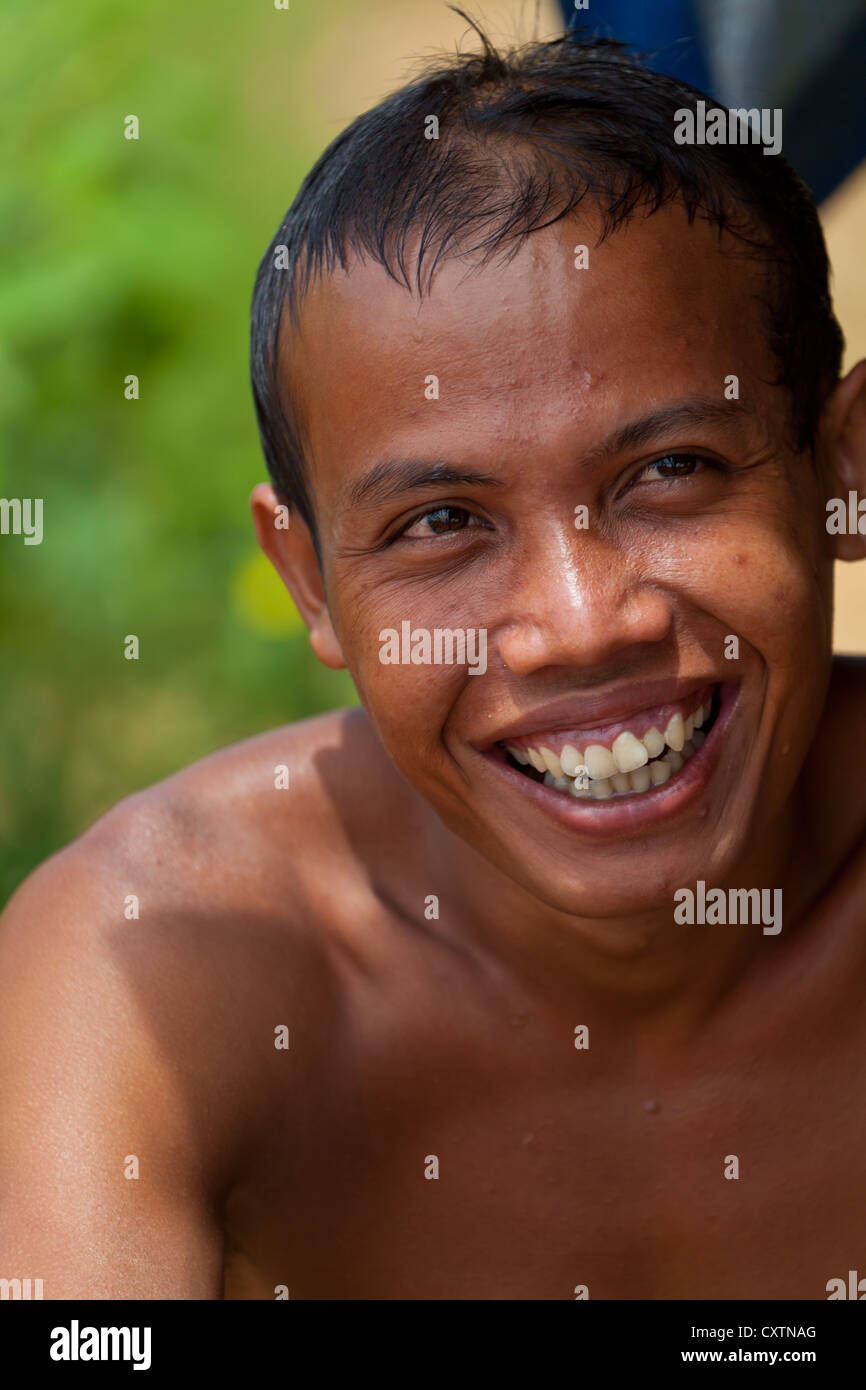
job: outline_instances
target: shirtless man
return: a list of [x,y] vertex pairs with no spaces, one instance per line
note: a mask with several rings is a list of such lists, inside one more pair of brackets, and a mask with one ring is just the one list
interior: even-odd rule
[[[0,1273],[42,1277],[46,1298],[417,1299],[826,1299],[833,1280],[866,1265],[866,1103],[860,1078],[866,1039],[864,666],[831,657],[832,558],[859,559],[866,543],[858,534],[828,535],[826,501],[866,487],[866,363],[842,380],[817,219],[779,160],[754,149],[676,147],[672,113],[696,94],[630,66],[613,46],[550,45],[513,57],[444,61],[439,76],[363,118],[297,200],[309,239],[340,233],[335,213],[402,218],[409,288],[350,238],[345,263],[314,267],[274,363],[303,443],[307,477],[291,479],[265,392],[264,323],[280,284],[274,247],[303,242],[297,218],[278,231],[257,283],[256,393],[273,479],[252,496],[258,536],[305,617],[316,657],[352,673],[364,708],[316,717],[231,748],[126,801],[31,877],[9,905],[0,934],[5,1039],[0,1062]],[[605,138],[609,169],[632,185],[652,149],[683,172],[683,186],[654,211],[640,201],[605,234],[603,186],[549,224],[494,243],[521,179],[547,178],[538,135],[597,173]],[[484,630],[487,668],[382,661],[384,633]],[[778,921],[684,922],[675,904],[699,887],[782,892]],[[728,170],[727,209],[764,198],[756,225],[788,267],[685,209],[701,177],[719,192]],[[550,97],[570,84],[602,105],[620,141]],[[448,240],[429,282],[414,282],[421,235],[435,224]],[[459,102],[513,111],[470,140],[454,116]],[[438,113],[440,139],[424,139],[428,113]],[[512,70],[536,95],[523,106]]]

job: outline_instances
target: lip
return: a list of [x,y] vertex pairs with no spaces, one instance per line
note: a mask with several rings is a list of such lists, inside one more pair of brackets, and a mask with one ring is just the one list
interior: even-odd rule
[[619,721],[637,721],[641,715],[650,715],[661,706],[699,695],[702,691],[720,684],[717,678],[710,676],[631,683],[607,691],[601,690],[587,697],[571,696],[533,709],[502,726],[494,734],[486,730],[483,744],[476,745],[478,751],[485,753],[492,751],[495,744],[528,737],[534,734],[559,730],[600,730]]
[[629,832],[643,831],[655,824],[672,818],[688,810],[706,789],[720,758],[726,735],[738,705],[741,685],[730,683],[719,685],[720,709],[714,724],[702,745],[674,777],[662,785],[637,794],[597,801],[584,801],[536,782],[510,765],[504,751],[496,745],[483,751],[482,756],[513,785],[516,794],[522,795],[548,816],[566,828],[596,837],[615,838]]

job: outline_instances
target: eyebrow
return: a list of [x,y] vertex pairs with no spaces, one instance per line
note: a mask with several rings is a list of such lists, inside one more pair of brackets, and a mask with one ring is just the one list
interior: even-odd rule
[[424,486],[443,484],[489,487],[503,487],[503,480],[493,475],[465,469],[444,460],[398,459],[381,461],[347,490],[346,499],[349,506],[375,505]]
[[[580,462],[589,465],[652,442],[676,429],[706,425],[731,424],[736,421],[757,418],[749,404],[735,400],[722,402],[708,397],[691,397],[670,404],[628,423],[605,441],[584,453]],[[504,480],[491,474],[465,469],[449,461],[406,458],[382,460],[346,489],[345,502],[348,507],[374,506],[425,486],[440,485],[458,485],[482,487],[504,487]]]
[[722,401],[706,397],[690,397],[667,405],[627,424],[601,444],[587,451],[583,458],[584,463],[594,463],[652,442],[677,429],[722,424],[728,425],[758,418],[751,406],[738,400]]

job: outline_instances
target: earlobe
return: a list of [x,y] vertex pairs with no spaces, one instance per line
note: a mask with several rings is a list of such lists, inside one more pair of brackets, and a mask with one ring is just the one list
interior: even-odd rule
[[250,504],[259,545],[274,567],[291,595],[308,629],[310,644],[318,659],[331,669],[345,669],[346,665],[338,639],[332,625],[320,566],[314,543],[308,527],[295,508],[290,508],[275,492],[271,484],[261,483],[252,490]]
[[309,632],[310,646],[321,663],[334,670],[346,669],[347,664],[343,656],[341,647],[333,628],[326,606],[323,610],[323,617],[314,627],[310,627]]
[[822,446],[829,491],[826,501],[825,523],[832,542],[834,557],[848,562],[866,557],[866,359],[857,364],[835,388],[825,411]]

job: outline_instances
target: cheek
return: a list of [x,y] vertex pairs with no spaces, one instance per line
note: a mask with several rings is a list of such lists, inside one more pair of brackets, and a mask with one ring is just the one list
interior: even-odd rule
[[[432,635],[436,627],[446,626],[440,611],[431,615],[407,593],[388,593],[386,585],[364,591],[353,585],[352,590],[343,592],[336,620],[343,652],[363,706],[396,765],[416,784],[424,767],[443,758],[442,730],[467,678],[465,666],[436,663]],[[431,638],[427,647],[418,638],[428,632]]]
[[687,550],[668,549],[660,561],[691,605],[712,616],[725,627],[725,631],[768,657],[775,654],[784,661],[784,654],[823,644],[829,632],[829,587],[826,567],[820,560],[812,534],[802,534],[783,523],[769,525],[765,516],[751,520],[741,515],[722,527],[704,530],[697,544],[691,535]]
[[447,757],[443,744],[443,731],[465,679],[466,674],[446,666],[399,664],[382,664],[375,653],[356,682],[362,703],[390,757],[409,782],[417,788],[440,781]]

